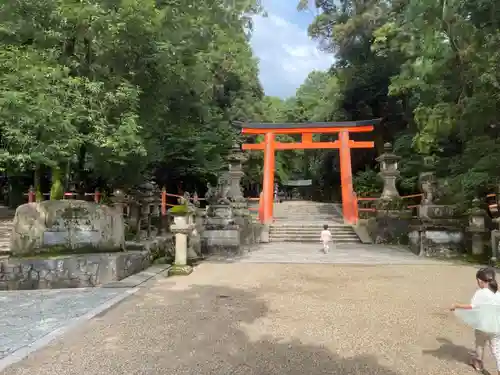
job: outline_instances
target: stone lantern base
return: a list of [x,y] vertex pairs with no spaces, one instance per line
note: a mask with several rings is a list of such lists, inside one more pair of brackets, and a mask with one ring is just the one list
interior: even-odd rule
[[174,264],[168,271],[168,276],[185,276],[190,274],[193,272],[193,268],[189,265],[178,265]]
[[410,241],[410,249],[416,254],[421,256],[436,257],[451,257],[463,254],[465,250],[464,231],[459,219],[453,218],[453,208],[445,205],[423,205],[419,207],[419,219],[414,221],[410,227],[410,231],[409,235]]

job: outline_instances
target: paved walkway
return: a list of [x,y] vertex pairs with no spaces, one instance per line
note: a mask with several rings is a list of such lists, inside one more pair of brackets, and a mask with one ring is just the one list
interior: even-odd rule
[[228,260],[244,263],[292,263],[315,264],[362,264],[366,265],[385,264],[440,264],[441,262],[427,258],[418,257],[412,253],[406,248],[398,246],[375,245],[365,244],[340,244],[331,249],[327,255],[323,253],[321,244],[307,243],[272,243],[260,245],[258,249],[240,257]]
[[[319,264],[255,264],[249,263],[215,264],[203,263],[188,277],[160,278],[121,303],[4,371],[1,375],[120,375],[124,374],[171,375],[191,374],[272,375],[345,375],[416,375],[465,375],[474,373],[465,363],[473,341],[473,333],[456,320],[447,310],[452,302],[468,300],[474,290],[474,267],[443,265],[407,265],[367,267],[359,265]],[[487,365],[492,370],[492,363],[488,358]]]
[[128,296],[132,289],[116,289],[87,288],[83,289],[47,290],[0,292],[0,370],[26,354],[32,349],[42,345],[62,330],[66,330],[98,313],[110,305]]

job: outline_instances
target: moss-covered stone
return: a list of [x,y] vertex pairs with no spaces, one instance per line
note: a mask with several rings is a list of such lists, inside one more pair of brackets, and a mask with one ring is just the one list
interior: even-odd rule
[[[64,256],[73,255],[93,254],[101,252],[92,246],[85,246],[78,248],[74,249],[63,246],[51,246],[35,250],[33,252],[20,255],[15,255],[11,257],[14,259],[43,258],[44,259],[56,258]],[[124,249],[120,248],[114,249],[108,249],[104,252],[109,253],[117,253],[124,252]]]
[[192,273],[193,272],[193,268],[191,266],[187,265],[174,265],[169,269],[168,274],[168,276],[186,276]]
[[182,204],[184,205],[180,205],[174,206],[170,209],[168,210],[169,214],[176,216],[184,216],[189,214],[190,212],[189,208],[187,204]]
[[68,254],[81,253],[114,252],[124,248],[125,243],[124,232],[124,221],[122,216],[110,207],[89,202],[74,200],[56,200],[18,206],[14,220],[10,249],[14,256],[30,256],[45,253],[64,253]]

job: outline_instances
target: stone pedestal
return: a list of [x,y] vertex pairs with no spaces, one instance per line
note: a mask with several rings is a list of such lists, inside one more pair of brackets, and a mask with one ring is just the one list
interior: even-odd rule
[[453,207],[446,205],[426,204],[418,207],[418,219],[414,221],[410,227],[409,240],[410,238],[410,249],[416,254],[421,256],[436,257],[452,257],[463,253],[465,248],[464,235],[463,228],[459,220],[454,218],[454,211]]
[[207,212],[206,222],[202,237],[202,251],[209,254],[239,254],[241,244],[240,231],[240,227],[235,221],[231,204],[218,204],[210,206]]
[[174,222],[170,228],[175,237],[175,258],[174,265],[169,270],[169,276],[180,275],[187,275],[191,274],[193,270],[191,266],[187,265],[188,245],[188,237],[196,226],[191,221],[191,215],[184,215],[186,216],[174,215]]
[[456,216],[454,207],[449,205],[437,204],[441,198],[442,190],[438,185],[434,170],[434,159],[429,156],[424,159],[424,166],[426,170],[420,174],[419,179],[420,188],[423,194],[423,197],[417,211],[418,219],[415,220],[410,227],[410,249],[416,254],[421,256],[436,257],[452,257],[465,253],[465,240],[463,224]]
[[410,210],[377,210],[377,214],[375,218],[370,218],[367,223],[367,230],[370,237],[374,243],[381,244],[400,244],[404,245],[408,244],[408,229],[412,219]]
[[[486,232],[486,222],[485,224],[486,211],[480,208],[480,203],[479,199],[475,198],[472,203],[472,207],[469,213],[469,225],[467,228],[467,232],[471,234],[471,249],[473,255],[483,255],[485,246],[484,236]],[[496,256],[493,246],[492,249],[492,260],[496,261]]]
[[[491,240],[490,238],[491,243],[492,259],[496,262],[499,258],[500,260],[500,231],[499,229],[495,229],[491,231]],[[500,227],[500,218],[496,218],[492,221],[496,224],[497,228]]]

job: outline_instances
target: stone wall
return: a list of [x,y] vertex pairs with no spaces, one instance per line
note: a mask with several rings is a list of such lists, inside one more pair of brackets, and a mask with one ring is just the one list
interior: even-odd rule
[[419,226],[410,227],[409,239],[410,241],[410,250],[414,253],[421,256],[438,257],[451,257],[465,253],[464,239],[464,235],[463,231],[455,227]]
[[369,235],[373,242],[379,244],[397,244],[404,245],[408,244],[408,238],[409,226],[411,222],[411,215],[405,212],[398,212],[396,211],[391,215],[387,213],[384,215],[379,215],[375,218],[371,218],[367,220],[366,228]]
[[20,290],[87,287],[92,287],[120,280],[143,270],[151,264],[151,252],[146,250],[138,250],[119,253],[105,253],[59,256],[48,258],[11,258],[0,261],[0,290]]
[[237,224],[229,225],[222,229],[205,229],[202,234],[201,239],[201,247],[203,255],[217,255],[232,256],[240,254],[250,250],[255,245],[261,242],[261,233],[264,227],[259,223],[254,223],[249,220],[246,220]]

